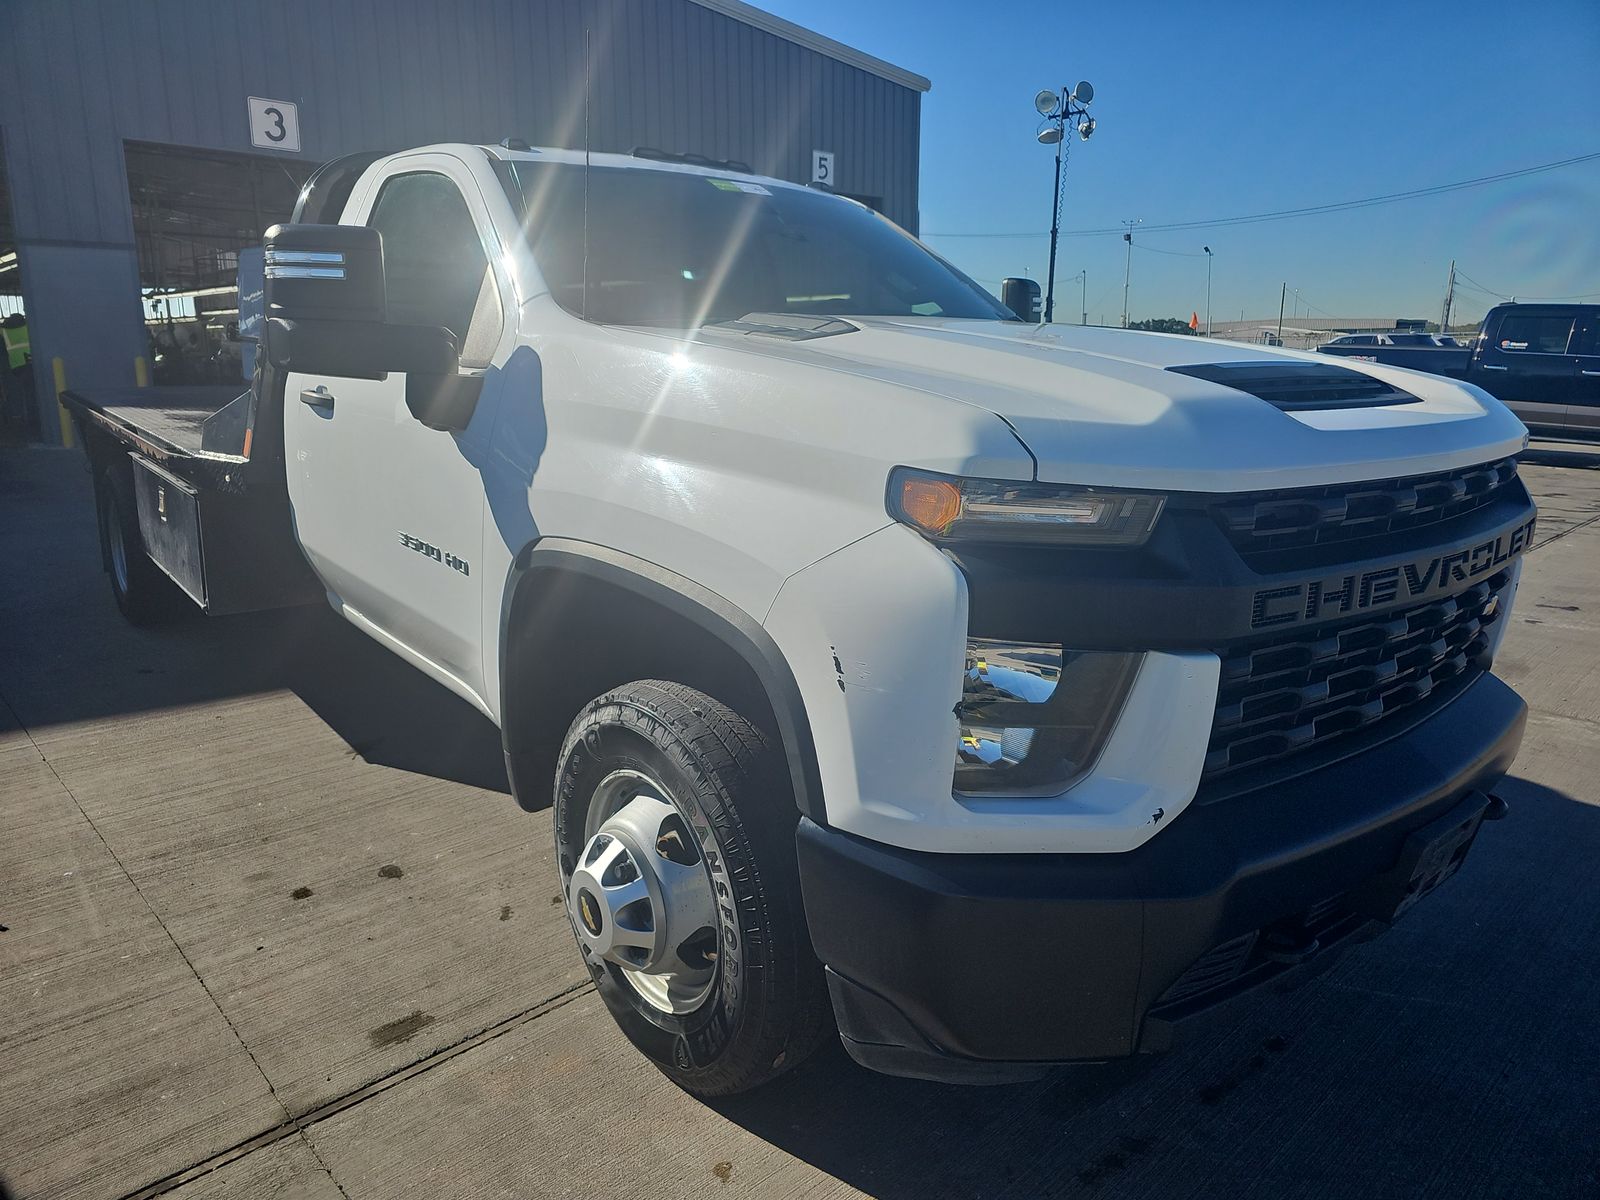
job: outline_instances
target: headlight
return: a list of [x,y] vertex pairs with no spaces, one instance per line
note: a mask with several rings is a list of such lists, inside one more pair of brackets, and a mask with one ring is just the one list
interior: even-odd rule
[[1030,644],[969,638],[962,700],[956,709],[960,725],[954,776],[954,791],[968,795],[1058,795],[1091,769],[1120,712],[1142,656],[1136,653],[1070,651],[1054,644]]
[[1067,487],[1050,484],[957,478],[901,467],[890,474],[887,505],[892,516],[936,541],[976,540],[1128,547],[1140,545],[1147,539],[1163,508],[1163,495]]

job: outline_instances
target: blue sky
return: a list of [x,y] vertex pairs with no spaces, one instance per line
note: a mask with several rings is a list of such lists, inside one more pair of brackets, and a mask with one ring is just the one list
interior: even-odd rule
[[[931,78],[923,110],[922,229],[927,242],[994,288],[1005,274],[1046,274],[1048,238],[955,238],[939,234],[1048,231],[1052,153],[1035,142],[1034,92],[1087,78],[1096,86],[1094,139],[1072,145],[1062,229],[1103,228],[1136,216],[1153,223],[1222,217],[1366,197],[1457,181],[1600,151],[1600,4],[1593,0],[1500,0],[1496,3],[1338,5],[958,3],[953,0],[757,0],[765,9]],[[1438,317],[1450,259],[1474,282],[1458,290],[1457,317],[1474,319],[1498,299],[1477,287],[1528,299],[1600,294],[1600,165],[1597,161],[1468,190],[1332,215],[1206,230],[1136,235],[1130,305],[1134,317],[1205,315],[1206,243],[1215,251],[1212,311],[1216,320],[1276,315],[1281,282],[1301,291],[1301,312]],[[1088,272],[1089,321],[1120,320],[1125,247],[1115,235],[1063,238],[1058,265],[1058,319],[1077,319],[1080,268]]]

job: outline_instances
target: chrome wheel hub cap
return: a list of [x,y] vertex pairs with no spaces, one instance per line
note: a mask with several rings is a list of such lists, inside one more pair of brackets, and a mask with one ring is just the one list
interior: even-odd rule
[[567,909],[585,956],[593,963],[603,960],[620,967],[623,977],[646,1002],[665,1013],[685,1013],[697,1007],[709,993],[715,976],[719,930],[717,910],[702,849],[685,819],[658,784],[636,771],[617,771],[603,780],[591,803],[586,843],[567,886]]

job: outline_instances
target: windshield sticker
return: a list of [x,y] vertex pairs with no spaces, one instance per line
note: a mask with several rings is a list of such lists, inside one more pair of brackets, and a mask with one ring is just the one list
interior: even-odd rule
[[738,192],[756,195],[771,196],[770,190],[760,184],[731,180],[711,178],[709,181],[713,187],[723,191]]

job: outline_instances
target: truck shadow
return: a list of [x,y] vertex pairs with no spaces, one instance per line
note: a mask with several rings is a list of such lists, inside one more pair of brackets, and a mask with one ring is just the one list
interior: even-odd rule
[[1510,819],[1486,828],[1463,873],[1378,940],[1354,949],[1326,974],[1291,992],[1262,994],[1231,1026],[1195,1036],[1164,1056],[1062,1071],[1036,1084],[968,1089],[878,1076],[856,1067],[836,1044],[775,1087],[712,1104],[724,1117],[845,1184],[885,1200],[932,1197],[1387,1196],[1438,1194],[1585,1196],[1596,1194],[1598,1158],[1581,1130],[1600,1086],[1600,1067],[1577,1030],[1595,1028],[1591,996],[1600,980],[1600,926],[1589,885],[1591,848],[1600,843],[1600,806],[1517,778],[1498,789],[1511,805]]
[[293,691],[366,762],[509,794],[499,729],[474,708],[329,612],[318,610],[298,610],[288,619],[296,628],[284,665],[283,683]]
[[223,618],[189,615],[168,625],[137,629],[121,620],[101,568],[90,483],[80,454],[54,450],[18,450],[0,454],[0,560],[15,568],[0,572],[0,693],[20,724],[31,730],[283,689],[292,690],[364,760],[509,794],[498,730],[481,714],[321,606]]

